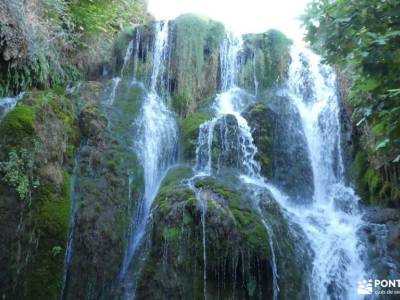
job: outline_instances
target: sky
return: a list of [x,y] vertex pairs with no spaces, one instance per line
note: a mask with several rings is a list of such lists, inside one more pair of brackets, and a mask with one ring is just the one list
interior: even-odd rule
[[206,16],[224,23],[227,28],[238,33],[250,33],[263,32],[270,28],[278,29],[284,33],[289,37],[296,40],[301,40],[303,31],[300,28],[300,22],[298,18],[303,12],[307,4],[311,0],[149,0],[149,11],[157,20],[165,20],[172,19],[183,13],[191,12]]

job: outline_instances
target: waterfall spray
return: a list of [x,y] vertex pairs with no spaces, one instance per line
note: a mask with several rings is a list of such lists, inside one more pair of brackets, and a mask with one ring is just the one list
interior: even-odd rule
[[162,89],[166,86],[164,79],[168,55],[168,33],[169,31],[168,22],[156,22],[156,37],[154,46],[153,61],[153,67],[149,92],[146,96],[141,110],[140,115],[135,124],[138,129],[138,136],[136,144],[137,153],[144,170],[144,178],[145,188],[143,199],[139,206],[133,225],[128,247],[124,259],[120,274],[120,281],[126,282],[126,298],[129,299],[133,297],[134,290],[132,279],[128,274],[135,256],[140,246],[145,238],[146,231],[146,227],[149,217],[152,204],[157,194],[161,182],[169,168],[176,163],[177,156],[178,134],[177,125],[173,113],[168,110],[165,99],[161,96],[165,91],[158,92],[158,86]]

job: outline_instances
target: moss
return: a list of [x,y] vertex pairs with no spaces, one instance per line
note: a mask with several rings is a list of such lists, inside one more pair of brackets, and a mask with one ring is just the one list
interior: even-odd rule
[[254,89],[254,71],[256,75],[258,83],[258,88],[261,90],[269,89],[275,85],[283,82],[287,76],[287,73],[290,61],[290,55],[289,51],[292,43],[284,34],[276,30],[270,30],[264,33],[254,34],[248,34],[244,36],[244,62],[240,76],[240,81],[242,85],[249,89]]
[[170,228],[164,228],[163,233],[163,238],[168,242],[172,242],[177,241],[177,240],[179,236],[179,229],[174,227]]
[[225,35],[225,31],[224,26],[220,23],[206,18],[191,14],[185,14],[175,19],[173,23],[172,35],[173,39],[171,54],[172,69],[171,80],[175,83],[172,91],[173,99],[172,103],[174,108],[183,117],[194,111],[202,100],[216,93],[218,86],[218,65],[219,49]]
[[197,143],[199,129],[200,125],[207,121],[211,119],[213,115],[207,112],[198,112],[190,115],[182,121],[182,132],[183,152],[183,156],[185,160],[190,160],[195,158],[195,150]]
[[[227,299],[233,298],[244,299],[251,298],[250,294],[267,297],[270,293],[270,280],[268,236],[259,216],[247,205],[241,202],[239,191],[223,184],[218,179],[206,178],[194,183],[206,199],[207,209],[205,219],[206,230],[207,278],[207,297],[213,299],[223,295]],[[142,270],[138,278],[137,294],[139,298],[157,298],[163,295],[170,299],[203,298],[203,253],[201,212],[193,191],[181,185],[181,179],[187,175],[180,175],[181,171],[175,170],[167,176],[156,199],[153,209],[152,244]],[[223,286],[218,284],[218,279],[231,272],[232,276],[227,276]],[[259,285],[261,277],[265,280],[263,286]]]
[[[269,253],[268,242],[269,238],[265,228],[261,221],[260,217],[252,208],[247,201],[242,201],[240,198],[240,193],[233,188],[219,183],[213,178],[209,177],[209,178],[196,182],[196,188],[209,189],[227,201],[230,210],[241,234],[241,235],[248,244],[245,248],[251,250],[257,253],[259,251],[265,253]],[[208,208],[217,208],[217,206],[208,204]]]
[[256,145],[258,150],[256,156],[256,160],[260,162],[261,166],[261,171],[264,176],[268,178],[272,178],[273,161],[273,157],[274,153],[273,148],[273,122],[271,122],[273,116],[264,103],[258,103],[248,108],[243,115],[247,120],[250,126],[253,130],[252,136],[253,136],[255,145]]
[[24,104],[20,104],[9,113],[1,124],[0,131],[0,137],[6,137],[11,138],[17,143],[21,139],[34,133],[35,127],[36,115],[34,110],[30,107]]
[[193,172],[191,168],[183,166],[177,166],[179,167],[172,168],[162,182],[161,186],[162,188],[161,189],[168,187],[170,187],[176,185],[180,185],[182,180],[186,179],[191,177]]
[[188,95],[181,93],[180,94],[176,94],[172,96],[172,100],[171,102],[173,110],[179,115],[181,116],[185,116],[185,115],[189,110],[190,102],[190,98]]
[[35,215],[34,220],[35,228],[39,241],[33,264],[29,270],[27,282],[30,299],[58,299],[62,288],[65,250],[65,246],[67,242],[70,206],[70,174],[64,173],[64,185],[60,191],[55,190],[50,187],[41,186],[35,197]]

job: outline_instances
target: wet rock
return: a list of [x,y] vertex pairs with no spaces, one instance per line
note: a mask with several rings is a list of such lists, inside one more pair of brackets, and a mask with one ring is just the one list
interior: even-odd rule
[[360,232],[361,235],[366,242],[368,258],[371,260],[371,266],[376,272],[380,278],[398,278],[400,274],[399,270],[400,266],[400,213],[398,209],[382,208],[368,208],[363,218],[365,223]]
[[[205,284],[207,296],[211,298],[223,295],[228,298],[233,297],[255,299],[259,297],[267,298],[272,295],[271,259],[268,241],[268,235],[259,217],[248,204],[241,202],[240,197],[235,191],[212,178],[201,180],[195,183],[201,197],[206,203],[205,227],[206,237],[206,263],[203,259],[201,209],[193,191],[182,182],[182,177],[190,175],[186,172],[181,173],[179,169],[171,171],[154,202],[151,244],[149,251],[138,278],[137,297],[156,299],[167,295],[168,299],[193,299],[202,298]],[[203,281],[203,270],[205,266],[207,271],[207,280]],[[175,175],[180,172],[180,176]]]
[[2,71],[6,69],[6,66],[14,67],[27,55],[28,45],[25,39],[23,30],[20,26],[16,19],[12,17],[12,14],[10,14],[9,7],[3,0],[0,4],[0,68],[1,72]]
[[304,133],[301,128],[302,128],[299,114],[288,98],[276,95],[275,93],[264,94],[265,101],[249,107],[244,114],[250,125],[254,130],[253,135],[259,152],[258,156],[262,165],[262,171],[265,176],[279,184],[287,194],[294,197],[300,202],[306,202],[311,200],[314,190],[313,175]]

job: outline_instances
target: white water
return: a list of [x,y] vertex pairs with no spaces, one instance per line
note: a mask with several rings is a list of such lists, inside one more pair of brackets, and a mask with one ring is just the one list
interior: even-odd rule
[[[249,103],[243,100],[249,96],[246,92],[237,86],[237,79],[240,68],[239,59],[238,55],[242,48],[242,40],[240,36],[236,36],[229,34],[225,40],[221,48],[221,93],[216,96],[214,107],[216,114],[215,118],[201,125],[199,133],[198,143],[196,151],[196,171],[209,176],[212,172],[212,146],[214,130],[216,123],[228,115],[232,115],[235,119],[238,125],[239,133],[239,139],[236,146],[240,154],[239,167],[245,174],[253,176],[259,176],[260,170],[260,164],[254,160],[257,150],[254,144],[250,128],[246,120],[242,117],[241,112]],[[225,139],[222,141],[226,145],[230,142]],[[227,124],[223,121],[221,127]]]
[[8,113],[9,112],[15,107],[18,102],[19,101],[23,98],[24,94],[23,92],[21,93],[15,97],[10,97],[0,98],[0,123]]
[[[312,204],[300,207],[296,206],[274,186],[267,185],[271,192],[278,201],[287,211],[290,218],[302,228],[310,243],[315,255],[313,262],[312,279],[312,299],[361,299],[356,293],[357,281],[367,278],[364,270],[365,266],[361,258],[364,249],[356,233],[362,224],[361,215],[357,208],[358,198],[352,189],[344,185],[344,169],[340,141],[339,104],[337,96],[335,72],[329,67],[322,65],[318,56],[308,50],[293,48],[292,53],[292,63],[290,67],[288,84],[283,93],[289,96],[300,113],[314,175],[314,183],[315,189]],[[310,85],[311,94],[303,92],[307,80]]]
[[107,106],[112,106],[115,100],[116,94],[121,81],[122,80],[124,71],[128,62],[132,55],[134,47],[134,40],[132,40],[128,45],[125,55],[124,60],[122,68],[121,66],[120,76],[112,78],[112,83],[111,92],[107,102]]
[[[215,118],[201,125],[199,131],[198,141],[196,149],[196,165],[194,169],[196,175],[190,180],[190,182],[199,177],[213,175],[212,154],[214,131],[216,124],[220,121],[222,140],[222,151],[234,147],[239,151],[238,165],[238,169],[242,172],[244,177],[257,181],[263,181],[260,172],[260,164],[254,159],[257,152],[257,148],[254,143],[250,128],[246,120],[241,114],[242,111],[249,103],[243,100],[249,98],[249,94],[237,86],[238,73],[240,69],[239,56],[242,46],[242,40],[240,36],[229,34],[221,47],[221,93],[217,95],[214,103],[214,107],[216,114]],[[277,299],[279,293],[277,264],[276,259],[273,240],[273,231],[265,220],[262,221],[270,238],[269,244],[272,256],[273,294],[273,300]],[[206,248],[205,237],[206,231],[205,218],[207,205],[202,198],[200,191],[190,184],[191,188],[195,191],[196,197],[202,210],[203,241],[204,265],[204,296],[206,299]],[[227,132],[226,116],[232,115],[237,122],[239,137],[237,141],[228,140],[230,138],[223,133]],[[257,80],[254,76],[255,87],[257,91]],[[217,171],[219,170],[219,160],[218,162]],[[257,204],[256,209],[260,210]],[[254,100],[254,96],[250,97]]]
[[61,291],[61,300],[67,299],[68,286],[70,273],[71,263],[73,255],[73,245],[75,233],[76,221],[76,216],[78,207],[76,189],[75,191],[77,173],[79,165],[79,148],[75,157],[75,158],[73,171],[71,175],[70,190],[70,198],[71,202],[70,213],[69,228],[67,244],[64,260],[64,264],[63,285]]
[[[138,136],[135,145],[136,151],[144,170],[144,194],[142,202],[138,208],[136,219],[133,225],[132,232],[128,247],[120,274],[121,280],[125,280],[128,270],[131,269],[131,264],[139,247],[142,243],[146,232],[146,225],[150,215],[150,210],[155,197],[158,191],[161,182],[168,169],[176,162],[177,154],[178,135],[177,125],[173,115],[168,109],[163,98],[157,90],[158,85],[162,87],[167,85],[163,83],[168,53],[168,22],[158,22],[156,25],[156,36],[154,48],[153,63],[153,67],[149,92],[145,98],[141,111],[140,116],[135,124],[138,129]],[[133,292],[128,286],[126,293],[126,298],[129,299],[133,297]]]
[[[196,152],[196,170],[198,175],[206,176],[213,174],[212,157],[212,148],[214,128],[219,119],[229,114],[234,116],[239,126],[240,136],[239,142],[241,150],[242,178],[245,183],[268,189],[284,210],[286,216],[301,227],[309,241],[314,254],[310,286],[312,299],[358,299],[363,298],[356,294],[358,281],[368,277],[362,258],[365,250],[356,232],[362,227],[361,214],[357,207],[358,198],[350,187],[345,186],[343,163],[340,138],[339,103],[337,98],[335,73],[330,67],[322,65],[318,56],[307,50],[294,48],[287,87],[281,92],[290,98],[294,106],[298,109],[304,130],[314,177],[315,191],[310,205],[298,207],[275,186],[266,183],[260,174],[259,164],[254,159],[257,149],[254,145],[249,126],[240,113],[246,104],[241,102],[240,94],[242,90],[236,86],[236,79],[239,68],[237,56],[241,48],[241,39],[230,36],[222,46],[221,53],[222,92],[217,96],[215,103],[216,118],[201,125]],[[278,298],[279,290],[278,281],[279,277],[273,243],[272,239],[270,245],[272,254],[274,299]],[[265,226],[269,236],[273,237],[272,230],[265,221]]]
[[257,79],[256,68],[256,52],[254,52],[253,57],[253,79],[255,92],[255,96],[259,95],[258,94],[258,89],[259,83]]

